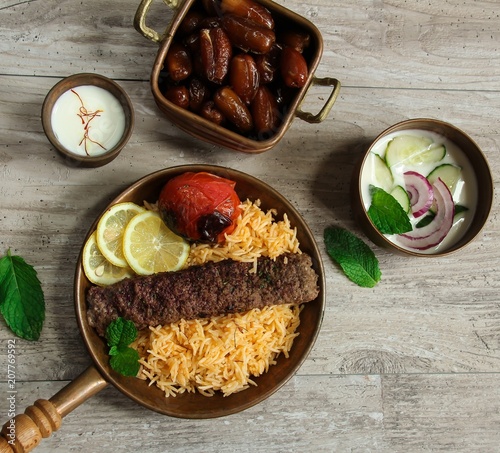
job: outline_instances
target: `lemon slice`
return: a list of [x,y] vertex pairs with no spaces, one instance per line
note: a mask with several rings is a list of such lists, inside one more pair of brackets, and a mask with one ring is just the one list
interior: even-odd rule
[[138,274],[143,275],[149,275],[154,273],[179,270],[184,264],[188,258],[190,247],[186,240],[172,232],[165,224],[157,212],[147,211],[136,216],[130,221],[125,230],[123,237],[123,249],[124,255],[131,268]]
[[112,284],[123,279],[134,275],[133,271],[129,268],[126,268],[115,266],[108,261],[102,254],[97,246],[96,237],[96,233],[94,232],[87,241],[83,249],[82,262],[84,272],[87,277],[92,283],[103,286]]
[[123,254],[123,250],[122,246],[123,240],[123,233],[128,223],[134,216],[145,211],[142,207],[131,202],[123,202],[115,205],[108,209],[99,220],[96,232],[96,240],[99,248],[102,254],[108,261],[116,266],[123,267],[128,267],[128,264]]

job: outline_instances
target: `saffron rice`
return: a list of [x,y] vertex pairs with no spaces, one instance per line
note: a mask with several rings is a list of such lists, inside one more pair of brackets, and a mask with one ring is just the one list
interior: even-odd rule
[[[288,357],[300,320],[299,316],[301,308],[297,305],[276,305],[242,313],[188,321],[184,320],[164,326],[159,326],[142,331],[133,346],[139,351],[141,367],[138,377],[158,386],[168,396],[174,396],[180,393],[197,391],[206,396],[211,396],[220,391],[226,396],[257,384],[251,379],[268,371],[270,366],[274,365],[279,354]],[[279,221],[275,221],[276,210],[261,211],[259,201],[253,203],[248,200],[242,203],[242,213],[238,219],[236,228],[223,244],[212,245],[204,244],[192,244],[187,266],[228,259],[254,263],[255,272],[259,256],[276,257],[284,253],[301,253],[296,235],[296,229],[292,228],[286,215]]]

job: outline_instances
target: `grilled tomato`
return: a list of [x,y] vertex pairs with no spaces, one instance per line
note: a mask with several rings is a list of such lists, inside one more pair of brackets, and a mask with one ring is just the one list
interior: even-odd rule
[[220,243],[224,241],[224,235],[233,231],[236,225],[236,220],[240,213],[240,200],[234,189],[236,182],[205,172],[186,172],[168,181],[161,191],[158,203],[160,214],[163,220],[171,230],[191,241],[198,241]]

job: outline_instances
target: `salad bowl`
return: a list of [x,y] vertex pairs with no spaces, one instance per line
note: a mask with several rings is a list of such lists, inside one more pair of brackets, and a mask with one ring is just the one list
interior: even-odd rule
[[[354,218],[371,241],[379,246],[397,254],[416,257],[434,257],[447,255],[460,250],[476,238],[487,221],[492,206],[494,189],[490,168],[482,151],[470,136],[453,125],[436,119],[418,118],[401,122],[386,129],[373,141],[355,167],[351,182],[351,204]],[[411,231],[395,234],[381,229],[379,214],[382,209],[388,209],[394,198],[408,215]],[[415,143],[423,144],[424,148],[416,154],[411,154]],[[418,206],[417,199],[425,201],[425,206]],[[376,197],[381,201],[379,207],[374,201]],[[392,195],[391,199],[387,198],[386,193]]]

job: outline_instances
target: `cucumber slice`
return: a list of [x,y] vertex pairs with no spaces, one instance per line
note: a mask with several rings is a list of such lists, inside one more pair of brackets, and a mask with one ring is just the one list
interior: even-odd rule
[[402,186],[398,185],[393,189],[390,193],[398,202],[402,207],[405,212],[408,213],[410,212],[410,206],[411,208],[409,196],[407,192]]
[[424,163],[434,164],[438,162],[444,158],[446,154],[446,148],[442,145],[437,145],[429,138],[423,136],[405,135],[400,135],[391,140],[386,147],[385,160],[389,168],[399,164],[416,165]]
[[383,159],[377,154],[372,154],[372,160],[375,179],[379,187],[383,189],[387,192],[391,190],[394,184],[394,179],[392,173],[388,167]]
[[461,177],[461,167],[451,164],[443,164],[438,166],[428,174],[427,178],[432,185],[439,178],[447,185],[453,195],[453,193],[457,183]]

